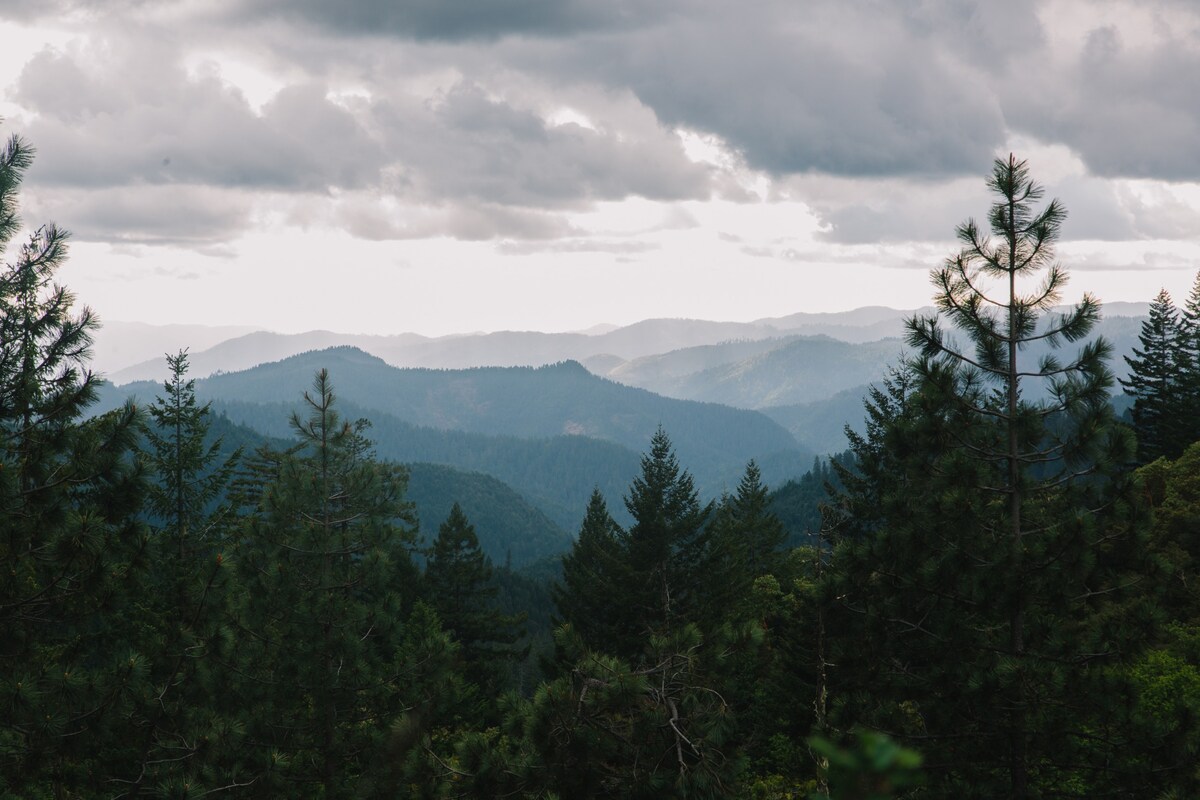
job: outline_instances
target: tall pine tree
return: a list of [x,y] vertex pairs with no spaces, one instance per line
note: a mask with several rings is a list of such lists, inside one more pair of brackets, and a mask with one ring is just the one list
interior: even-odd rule
[[1064,314],[1052,314],[1067,276],[1052,252],[1065,212],[1055,200],[1038,210],[1041,191],[1024,164],[1011,157],[996,161],[988,186],[997,197],[989,215],[990,236],[970,220],[957,229],[964,248],[933,274],[938,308],[967,340],[961,344],[947,335],[936,316],[910,320],[908,342],[920,354],[908,365],[913,387],[896,383],[874,397],[873,428],[853,449],[867,483],[850,481],[846,506],[856,512],[834,559],[830,595],[838,614],[827,629],[837,632],[832,682],[841,681],[838,713],[921,741],[940,794],[979,792],[1025,798],[1102,778],[1102,762],[1086,764],[1095,754],[1080,746],[1103,706],[1101,694],[1088,694],[1096,665],[1122,651],[1137,632],[1121,618],[1121,570],[1135,558],[1130,530],[1100,516],[1108,501],[1102,474],[1129,458],[1129,439],[1111,419],[1107,341],[1091,340],[1066,362],[1051,354],[1034,363],[1023,351],[1036,342],[1060,345],[1085,339],[1100,313],[1091,295]]
[[[34,231],[0,273],[0,632],[0,794],[11,796],[97,796],[113,790],[107,779],[129,755],[123,740],[128,694],[145,686],[145,658],[134,649],[136,637],[119,610],[140,593],[146,567],[144,527],[136,520],[144,486],[131,454],[137,427],[133,406],[85,420],[86,409],[95,399],[98,380],[87,367],[96,319],[87,308],[73,314],[73,295],[53,281],[67,254],[66,233],[49,224]],[[11,137],[0,154],[0,249],[20,230],[15,197],[23,174],[31,163],[32,151],[19,137]]]

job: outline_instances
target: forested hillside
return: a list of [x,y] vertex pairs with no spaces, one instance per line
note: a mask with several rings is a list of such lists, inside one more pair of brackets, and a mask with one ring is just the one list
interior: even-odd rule
[[[662,799],[1195,797],[1200,791],[1200,277],[1180,307],[1164,290],[1154,300],[1117,389],[1111,343],[1092,335],[1102,310],[1095,296],[1056,312],[1066,275],[1053,250],[1067,216],[1013,156],[993,162],[987,230],[970,220],[958,228],[960,249],[933,271],[935,311],[906,321],[908,355],[865,395],[863,425],[840,458],[817,463],[763,414],[664,398],[599,379],[572,362],[539,369],[399,370],[343,347],[196,382],[185,351],[167,357],[169,378],[124,403],[88,367],[96,318],[56,281],[67,254],[66,233],[47,224],[15,247],[17,189],[32,155],[19,137],[0,150],[0,243],[8,247],[0,289],[0,798],[586,798]],[[403,461],[406,446],[436,432],[433,444],[509,470],[520,493],[540,482],[573,517],[570,547],[563,532],[496,479]],[[782,452],[812,470],[772,495],[757,461]],[[744,458],[720,495],[703,491],[697,476],[723,474]],[[1112,392],[1128,395],[1131,425],[1113,414]],[[581,497],[588,457],[596,479]],[[1050,346],[1054,357],[1020,357]],[[1022,294],[1017,276],[1041,288]]]

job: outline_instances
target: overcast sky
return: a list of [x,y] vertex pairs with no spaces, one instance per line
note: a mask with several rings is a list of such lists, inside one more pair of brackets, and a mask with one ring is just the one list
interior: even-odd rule
[[1147,301],[1163,286],[1183,301],[1200,262],[1200,4],[1188,0],[1084,1],[977,0],[188,0],[0,0],[0,133],[19,133],[38,149],[22,194],[26,223],[53,221],[74,232],[72,258],[60,277],[104,318],[383,333],[523,329],[562,330],[662,316],[736,320],[874,304],[913,309],[931,298],[927,272],[954,251],[954,225],[987,212],[986,178],[993,157],[1014,152],[1070,211],[1059,253],[1072,274],[1071,292],[1093,291],[1103,300]]

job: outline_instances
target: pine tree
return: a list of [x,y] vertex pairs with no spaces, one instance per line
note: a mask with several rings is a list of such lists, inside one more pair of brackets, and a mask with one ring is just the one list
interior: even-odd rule
[[1183,334],[1177,312],[1166,289],[1160,291],[1151,305],[1148,319],[1143,322],[1139,336],[1140,348],[1134,348],[1133,357],[1124,356],[1130,370],[1129,379],[1120,381],[1127,395],[1133,396],[1132,416],[1138,439],[1139,461],[1147,463],[1161,456],[1176,457],[1186,444],[1184,428],[1190,425],[1190,421],[1185,422],[1186,372],[1187,356]]
[[1032,365],[1022,351],[1039,340],[1056,347],[1085,338],[1100,314],[1091,295],[1065,314],[1047,316],[1067,278],[1052,252],[1065,213],[1056,200],[1037,210],[1042,191],[1030,178],[1026,164],[1012,158],[996,161],[989,187],[998,197],[989,214],[991,237],[969,221],[957,229],[964,248],[933,274],[938,308],[966,337],[968,348],[948,339],[937,317],[910,320],[908,342],[920,355],[908,364],[912,387],[897,382],[874,396],[868,436],[854,443],[864,484],[850,480],[846,507],[856,512],[834,559],[830,598],[842,616],[828,624],[838,635],[842,711],[924,741],[942,793],[985,791],[1021,799],[1098,773],[1078,765],[1101,754],[1080,752],[1089,725],[1102,710],[1101,695],[1088,694],[1088,668],[1100,655],[1119,652],[1137,632],[1122,623],[1120,571],[1135,559],[1130,530],[1100,516],[1109,501],[1104,474],[1129,458],[1129,440],[1111,419],[1107,341],[1093,339],[1065,364],[1052,354]]
[[499,687],[498,659],[514,657],[517,653],[511,646],[520,636],[515,627],[520,620],[504,616],[495,605],[496,588],[492,581],[493,573],[490,561],[481,550],[476,532],[459,505],[455,503],[445,521],[440,525],[437,537],[428,552],[428,562],[425,573],[426,595],[442,621],[443,626],[461,644],[468,667],[467,675],[490,696],[495,696]]
[[325,798],[347,796],[381,750],[389,725],[401,715],[405,699],[402,671],[398,663],[405,604],[412,599],[415,577],[409,556],[414,537],[412,507],[403,499],[407,475],[399,468],[375,462],[364,434],[366,422],[348,423],[337,413],[328,373],[321,369],[304,398],[308,415],[291,417],[299,447],[277,457],[278,474],[262,494],[257,510],[245,521],[236,553],[240,595],[233,609],[239,626],[236,671],[241,676],[236,701],[242,707],[248,740],[267,750],[263,759],[267,772],[257,778],[261,792],[293,795],[319,790]]
[[[66,233],[50,224],[33,232],[14,260],[0,271],[0,632],[0,793],[9,796],[90,796],[112,791],[106,779],[126,754],[121,738],[127,694],[143,684],[145,659],[132,648],[134,637],[119,612],[122,603],[139,595],[146,565],[144,527],[136,520],[144,485],[132,459],[137,417],[132,405],[90,420],[83,417],[95,398],[98,380],[87,367],[96,319],[86,307],[74,315],[72,293],[54,283],[54,274],[67,256]],[[20,227],[16,206],[16,192],[33,152],[19,137],[11,137],[0,155],[0,248],[5,247]]]

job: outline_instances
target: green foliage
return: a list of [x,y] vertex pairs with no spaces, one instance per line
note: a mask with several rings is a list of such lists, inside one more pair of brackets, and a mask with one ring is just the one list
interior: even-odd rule
[[1133,349],[1133,357],[1124,357],[1130,369],[1129,379],[1120,381],[1125,392],[1133,398],[1132,417],[1138,437],[1138,453],[1143,464],[1162,456],[1175,458],[1191,440],[1186,438],[1185,429],[1192,424],[1186,417],[1187,358],[1182,351],[1183,334],[1177,312],[1168,293],[1162,289],[1151,304],[1149,318],[1143,323],[1139,340],[1141,347]]
[[1041,193],[1022,161],[997,159],[989,186],[998,197],[989,214],[990,237],[969,220],[957,229],[964,248],[933,274],[938,308],[965,337],[965,344],[952,340],[935,317],[911,320],[908,343],[919,353],[870,397],[866,435],[851,437],[857,470],[838,470],[846,486],[826,598],[830,614],[833,716],[843,730],[856,723],[920,741],[929,760],[930,790],[934,796],[955,796],[967,790],[1023,798],[1049,792],[1087,795],[1115,779],[1121,768],[1088,744],[1095,727],[1117,725],[1097,672],[1135,650],[1152,612],[1132,588],[1141,553],[1120,484],[1109,477],[1130,455],[1129,439],[1113,421],[1106,395],[1113,379],[1105,363],[1110,347],[1101,339],[1089,341],[1068,361],[1047,353],[1033,362],[1023,353],[1033,342],[1082,342],[1100,314],[1091,295],[1066,313],[1050,314],[1067,277],[1052,252],[1065,212],[1055,200],[1038,210]]
[[472,521],[478,534],[480,549],[494,563],[521,568],[548,556],[557,557],[570,548],[572,537],[507,485],[489,475],[475,472],[467,472],[441,465],[416,463],[407,465],[409,472],[408,497],[414,503],[422,525],[427,529],[432,529],[449,514],[455,502]]
[[[131,405],[85,421],[86,408],[95,400],[97,380],[86,366],[96,320],[86,307],[74,315],[72,294],[54,283],[54,275],[67,256],[66,233],[51,224],[35,230],[0,272],[0,632],[0,791],[16,796],[97,794],[111,789],[107,782],[122,754],[127,693],[137,691],[146,681],[145,657],[133,648],[136,637],[123,613],[138,596],[147,565],[145,529],[136,519],[143,498],[143,481],[131,455],[138,417]],[[15,195],[33,152],[14,135],[0,153],[0,248],[4,248],[20,227]]]
[[829,785],[829,793],[814,794],[814,800],[890,800],[903,791],[920,785],[922,781],[920,769],[923,759],[919,753],[902,747],[885,735],[874,731],[861,731],[849,746],[838,746],[824,737],[814,736],[808,740],[810,746],[825,762],[823,781]]
[[630,582],[629,567],[623,548],[625,532],[612,520],[603,497],[597,488],[593,493],[575,545],[562,559],[562,580],[552,588],[559,621],[569,621],[577,635],[590,647],[600,649],[610,646],[623,634],[620,618],[613,611],[613,601]]
[[363,421],[352,425],[338,415],[328,374],[321,370],[305,400],[309,414],[292,416],[298,447],[274,459],[278,469],[240,531],[236,553],[240,592],[234,609],[239,643],[236,655],[248,738],[262,748],[260,762],[268,769],[262,785],[299,787],[285,793],[321,791],[326,798],[349,794],[378,751],[391,724],[404,708],[403,672],[395,659],[403,634],[404,607],[414,596],[416,574],[408,554],[414,543],[411,508],[404,500],[404,471],[372,459]]
[[437,537],[427,552],[427,564],[424,577],[426,599],[438,613],[446,629],[461,644],[467,664],[467,675],[489,696],[494,696],[501,680],[500,663],[518,657],[519,653],[510,646],[522,635],[516,627],[522,620],[503,615],[494,603],[498,588],[492,583],[493,573],[491,563],[481,551],[474,529],[456,502],[439,529]]

